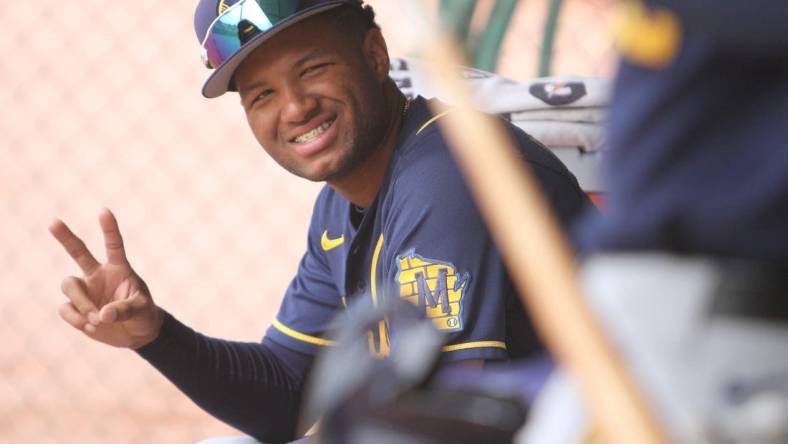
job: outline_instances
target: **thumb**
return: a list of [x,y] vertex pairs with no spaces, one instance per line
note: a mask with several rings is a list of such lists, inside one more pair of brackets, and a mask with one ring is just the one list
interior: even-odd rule
[[100,320],[104,323],[123,322],[132,319],[146,309],[149,299],[137,291],[131,298],[113,302],[106,305],[102,308],[99,314]]

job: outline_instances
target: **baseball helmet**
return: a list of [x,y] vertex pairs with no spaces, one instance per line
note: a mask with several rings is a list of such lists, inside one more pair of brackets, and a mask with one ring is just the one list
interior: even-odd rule
[[194,21],[195,31],[202,47],[202,58],[207,67],[214,70],[202,88],[202,94],[208,98],[218,97],[228,91],[235,91],[233,76],[236,69],[251,52],[280,31],[309,17],[343,5],[361,7],[363,0],[200,0],[196,8]]

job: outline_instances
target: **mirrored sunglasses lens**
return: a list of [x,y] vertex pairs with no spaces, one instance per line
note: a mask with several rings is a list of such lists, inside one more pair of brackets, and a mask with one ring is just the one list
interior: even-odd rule
[[[209,30],[207,39],[204,44],[208,59],[213,67],[217,67],[240,49],[242,45],[242,33],[250,31],[249,26],[253,25],[257,32],[265,32],[282,18],[274,18],[273,23],[255,0],[244,0],[239,4],[231,8],[221,16],[217,20]],[[239,23],[243,23],[246,28],[239,31]]]

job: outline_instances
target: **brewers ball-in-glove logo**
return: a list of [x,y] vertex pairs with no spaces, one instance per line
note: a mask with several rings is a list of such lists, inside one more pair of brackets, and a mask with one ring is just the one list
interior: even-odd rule
[[400,287],[400,296],[414,304],[425,309],[426,314],[438,329],[448,331],[458,331],[463,329],[462,314],[463,299],[470,277],[468,273],[460,273],[452,263],[422,257],[416,254],[413,249],[404,254],[397,257],[398,272],[396,278]]
[[571,104],[586,95],[586,91],[585,84],[581,82],[537,82],[530,86],[529,91],[533,96],[541,100],[545,103],[552,106],[559,106]]

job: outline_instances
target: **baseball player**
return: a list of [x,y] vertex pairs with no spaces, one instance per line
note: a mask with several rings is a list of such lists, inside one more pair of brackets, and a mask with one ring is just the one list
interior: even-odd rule
[[[253,134],[271,157],[291,173],[310,180],[326,182],[315,203],[304,254],[272,326],[260,343],[240,343],[202,336],[156,305],[142,279],[135,274],[126,256],[117,222],[107,209],[98,216],[106,242],[108,263],[100,264],[62,221],[55,221],[49,229],[79,265],[85,276],[64,279],[63,290],[68,299],[61,309],[62,318],[94,340],[135,350],[206,411],[259,440],[279,443],[293,438],[304,381],[317,352],[332,345],[328,324],[348,304],[360,299],[404,298],[421,308],[437,329],[446,333],[446,362],[477,362],[523,358],[543,350],[519,302],[506,270],[450,154],[437,122],[443,114],[432,114],[424,97],[407,100],[389,77],[389,55],[372,9],[357,0],[269,1],[245,0],[201,0],[196,8],[195,27],[206,65],[213,70],[202,90],[204,97],[217,97],[230,90],[238,93]],[[557,216],[567,225],[589,202],[570,172],[551,153],[519,129],[508,127],[522,150],[524,162],[533,170]],[[369,332],[370,351],[384,358],[397,335],[384,320]]]
[[[610,114],[610,153],[606,170],[609,189],[608,211],[583,226],[580,244],[591,256],[583,271],[589,300],[672,438],[681,443],[788,443],[788,155],[785,118],[788,110],[788,6],[785,2],[644,0],[625,2],[626,18],[619,39],[621,58]],[[567,383],[551,383],[536,406],[526,443],[574,443],[583,437],[582,419],[573,410]]]

